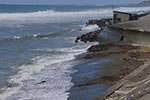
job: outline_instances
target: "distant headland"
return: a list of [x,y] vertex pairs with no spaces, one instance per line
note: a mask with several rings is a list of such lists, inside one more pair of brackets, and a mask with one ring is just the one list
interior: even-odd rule
[[143,1],[137,4],[141,5],[150,4],[150,0],[145,0],[147,1]]

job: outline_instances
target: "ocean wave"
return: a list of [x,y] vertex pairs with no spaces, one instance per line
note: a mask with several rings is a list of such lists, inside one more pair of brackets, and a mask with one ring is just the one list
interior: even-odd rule
[[47,17],[51,18],[52,17],[68,17],[66,16],[70,17],[68,16],[73,17],[80,17],[90,15],[92,16],[93,14],[97,15],[98,14],[107,14],[109,12],[108,9],[104,9],[102,10],[100,11],[102,12],[97,12],[100,10],[94,10],[80,11],[76,12],[78,11],[70,12],[61,12],[53,10],[40,11],[36,12],[24,13],[1,13],[0,20],[3,20],[12,19],[10,20],[17,19],[19,20],[23,18],[29,18],[27,19],[34,18],[41,18],[45,17],[43,18]]
[[91,11],[93,10],[86,11],[66,12],[61,12],[52,10],[42,11],[26,13],[2,13],[0,14],[0,18],[1,24],[6,24],[6,26],[8,22],[13,24],[24,23],[22,24],[37,23],[60,23],[64,22],[64,23],[72,21],[81,20],[81,18],[85,18],[83,20],[90,18],[96,18],[102,16],[107,16],[111,15],[111,12],[107,9],[103,10],[98,11],[96,10],[94,11],[95,10]]
[[[25,36],[18,36],[16,35],[9,38],[1,38],[0,41],[1,42],[14,41],[19,40],[32,39],[38,39],[39,38],[44,39],[48,39],[49,37],[58,35],[64,33],[72,33],[82,31],[77,28],[72,30],[67,30],[55,32],[42,33],[38,33]],[[73,39],[76,37],[69,37],[71,38],[67,37],[67,40],[72,38]],[[56,38],[64,38],[62,37],[57,37],[59,36],[55,37]]]
[[70,48],[57,48],[53,49],[49,48],[44,48],[34,49],[32,50],[31,48],[31,51],[46,52],[53,53],[53,54],[56,53],[73,53],[82,52],[88,50],[86,49],[90,47],[87,47],[87,45],[86,45],[81,48],[80,46],[80,49],[78,49],[79,47],[78,46],[74,46]]
[[100,29],[98,25],[94,24],[96,25],[87,25],[89,26],[83,25],[81,29],[83,32],[89,32],[93,31],[98,30]]
[[16,75],[9,77],[8,83],[9,85],[1,89],[2,91],[0,95],[0,100],[28,100],[26,99],[35,100],[67,100],[68,96],[69,96],[69,92],[67,92],[73,85],[72,81],[71,83],[72,78],[71,78],[70,74],[76,72],[76,70],[71,69],[76,65],[80,63],[81,62],[73,59],[75,59],[77,55],[85,53],[87,49],[92,44],[96,44],[94,43],[90,43],[88,44],[78,45],[66,48],[56,48],[52,49],[48,48],[34,49],[32,50],[38,51],[42,51],[46,52],[47,51],[51,52],[55,51],[60,52],[65,52],[60,54],[55,54],[53,55],[49,53],[49,54],[44,55],[35,57],[30,60],[30,62],[25,63],[18,66],[19,67],[13,66],[12,68],[19,71]]
[[150,7],[121,7],[113,9],[115,10],[127,12],[133,12],[138,13],[145,12],[149,12],[150,11]]
[[43,34],[39,33],[27,36],[14,36],[10,38],[8,38],[0,39],[0,43],[2,40],[3,42],[6,41],[10,41],[21,40],[26,39],[39,38],[45,38],[43,39],[47,38],[46,39],[51,36],[56,35],[62,32],[49,32],[51,33],[47,33]]
[[100,18],[98,19],[105,17],[111,17],[112,15],[112,11],[115,10],[123,11],[128,12],[134,12],[145,11],[149,11],[150,9],[150,7],[118,7],[114,9],[108,8],[99,8],[90,10],[80,11],[61,11],[50,10],[34,12],[24,13],[0,13],[0,21],[1,21],[0,25],[6,25],[7,27],[8,22],[12,24],[12,25],[16,24],[17,25],[20,23],[24,24],[37,23],[60,23],[64,22],[64,23],[72,21],[93,19]]
[[[44,100],[67,100],[68,96],[69,93],[67,92],[73,85],[73,83],[71,83],[71,78],[70,74],[74,72],[74,71],[70,69],[78,63],[79,62],[74,61],[76,55],[78,55],[86,51],[87,50],[73,49],[78,47],[75,47],[71,48],[66,48],[58,49],[61,51],[72,50],[66,54],[56,55],[45,55],[36,57],[32,59],[31,58],[32,63],[24,64],[21,65],[16,69],[19,70],[18,74],[10,77],[9,84],[17,84],[16,86],[12,87],[5,87],[4,91],[0,94],[0,99],[3,100],[16,100],[16,98],[19,100],[23,100],[30,99],[35,100],[33,99]],[[39,83],[43,81],[45,82],[43,83]],[[19,97],[20,99],[17,98]]]

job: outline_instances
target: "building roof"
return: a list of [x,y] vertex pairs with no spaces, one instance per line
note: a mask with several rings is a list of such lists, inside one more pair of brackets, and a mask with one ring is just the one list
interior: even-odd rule
[[119,13],[131,15],[138,15],[135,13],[128,12],[116,11],[112,11],[115,13]]
[[133,21],[125,22],[114,24],[113,23],[112,27],[123,29],[134,30],[139,30],[143,32],[150,32],[150,14],[149,14],[147,15],[146,15],[142,17],[137,20]]

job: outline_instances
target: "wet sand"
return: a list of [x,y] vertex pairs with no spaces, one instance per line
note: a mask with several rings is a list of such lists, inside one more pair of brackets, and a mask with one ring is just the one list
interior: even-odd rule
[[107,89],[125,77],[130,73],[136,69],[150,59],[150,49],[146,47],[134,46],[117,43],[118,44],[103,44],[92,46],[88,49],[86,54],[83,56],[82,57],[83,63],[82,67],[80,66],[76,66],[75,69],[80,70],[72,75],[73,79],[72,81],[75,85],[71,88],[70,93],[71,93],[69,99],[70,100],[91,100],[93,99],[100,94],[104,92],[103,91]]

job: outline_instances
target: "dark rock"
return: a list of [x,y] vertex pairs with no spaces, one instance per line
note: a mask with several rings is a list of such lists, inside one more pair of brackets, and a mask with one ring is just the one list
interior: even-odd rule
[[85,42],[85,43],[88,42],[95,42],[99,40],[99,35],[103,29],[99,30],[98,30],[91,32],[87,33],[77,37],[75,41],[77,44],[79,40]]
[[123,41],[124,40],[124,36],[123,35],[120,39],[120,41]]
[[88,42],[94,42],[99,41],[99,36],[101,35],[99,35],[103,29],[103,27],[105,27],[108,23],[109,25],[113,23],[111,23],[112,19],[110,18],[104,18],[106,19],[102,19],[98,20],[99,19],[93,20],[89,20],[86,24],[86,26],[91,25],[97,24],[97,25],[102,29],[91,32],[87,33],[77,37],[75,41],[77,44],[79,40],[85,42],[85,43]]
[[7,87],[12,87],[12,85],[11,84],[7,84]]
[[42,81],[36,84],[41,84],[46,83],[45,79],[44,81]]
[[105,27],[107,22],[109,24],[111,25],[112,23],[111,24],[112,19],[111,18],[107,18],[106,19],[102,19],[98,20],[100,19],[90,20],[86,23],[87,27],[88,25],[92,25],[96,24],[100,27]]

